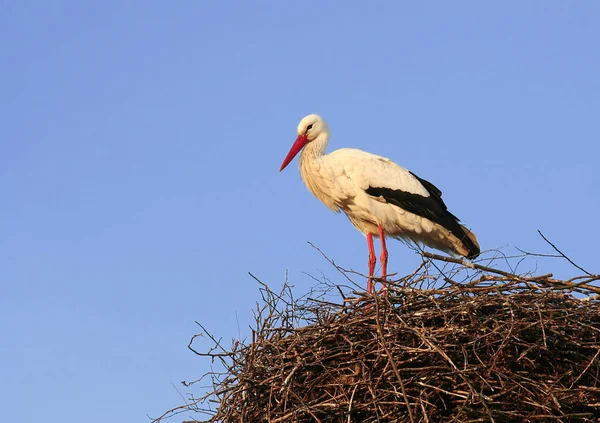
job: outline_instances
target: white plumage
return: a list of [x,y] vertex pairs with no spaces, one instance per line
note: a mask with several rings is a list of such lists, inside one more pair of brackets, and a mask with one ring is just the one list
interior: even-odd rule
[[[344,148],[324,155],[330,136],[328,125],[320,116],[313,114],[302,119],[297,129],[298,137],[279,170],[283,170],[300,150],[300,174],[308,189],[329,208],[335,212],[343,211],[358,230],[367,236],[369,247],[369,271],[372,278],[375,260],[372,244],[373,235],[378,236],[382,243],[382,280],[386,280],[387,250],[385,246],[385,236],[420,242],[437,249],[471,258],[479,255],[479,248],[475,235],[458,223],[458,219],[449,212],[441,198],[441,192],[432,184],[386,158],[355,149]],[[368,290],[373,290],[370,282]]]

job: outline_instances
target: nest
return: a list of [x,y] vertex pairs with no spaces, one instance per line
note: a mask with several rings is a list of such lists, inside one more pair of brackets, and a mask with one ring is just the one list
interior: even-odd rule
[[[226,348],[213,336],[214,347],[205,353],[195,352],[221,363],[225,369],[211,373],[212,382],[209,394],[168,412],[202,412],[206,422],[427,422],[600,421],[600,289],[592,283],[600,277],[588,275],[566,281],[553,279],[551,275],[525,276],[478,265],[464,266],[457,260],[426,254],[427,261],[414,273],[390,284],[386,297],[334,287],[340,291],[341,300],[324,301],[330,297],[294,299],[290,288],[286,285],[281,292],[274,292],[264,285],[251,340]],[[430,258],[453,262],[440,269]]]

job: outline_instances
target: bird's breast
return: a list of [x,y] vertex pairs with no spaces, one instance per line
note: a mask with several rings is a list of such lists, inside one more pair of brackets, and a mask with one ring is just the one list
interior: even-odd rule
[[335,212],[339,212],[341,208],[345,209],[344,205],[353,198],[353,193],[340,183],[340,178],[344,175],[336,175],[335,169],[322,158],[315,158],[311,160],[304,160],[301,156],[300,165],[300,171],[301,177],[306,186],[313,194],[317,198],[330,209]]

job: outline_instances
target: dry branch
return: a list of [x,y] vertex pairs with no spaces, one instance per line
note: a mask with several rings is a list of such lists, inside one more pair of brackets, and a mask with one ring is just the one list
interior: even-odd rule
[[553,279],[552,275],[532,276],[517,275],[487,266],[464,264],[459,260],[427,254],[429,258],[442,260],[442,273],[431,273],[432,266],[423,265],[414,273],[391,283],[386,297],[373,297],[361,292],[344,291],[341,301],[313,300],[311,295],[295,301],[287,285],[277,294],[262,284],[263,303],[259,305],[251,341],[245,344],[238,341],[230,351],[225,351],[218,338],[210,337],[216,345],[205,355],[226,363],[223,374],[212,374],[213,389],[205,396],[170,412],[199,412],[207,422],[324,422],[502,422],[523,421],[540,422],[599,421],[600,417],[600,301],[597,275],[587,275],[564,281]]

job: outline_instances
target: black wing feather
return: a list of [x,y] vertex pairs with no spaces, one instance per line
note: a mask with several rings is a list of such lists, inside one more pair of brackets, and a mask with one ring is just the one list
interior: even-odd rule
[[397,206],[409,212],[428,219],[447,229],[455,236],[464,243],[468,250],[473,251],[479,250],[467,235],[459,223],[458,218],[448,211],[447,207],[441,197],[443,193],[438,188],[428,181],[421,178],[410,172],[427,190],[430,194],[428,197],[400,190],[396,190],[383,187],[369,187],[364,191],[369,195],[376,197],[383,197],[386,202]]

